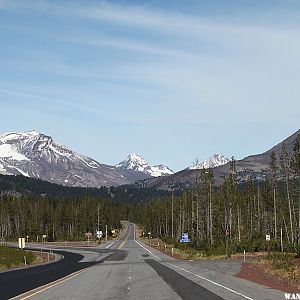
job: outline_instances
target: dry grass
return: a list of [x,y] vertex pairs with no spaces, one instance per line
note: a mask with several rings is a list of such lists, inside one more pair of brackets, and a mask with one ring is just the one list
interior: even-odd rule
[[268,259],[266,256],[265,258],[261,259],[257,262],[258,265],[263,267],[264,272],[271,275],[275,277],[289,282],[295,286],[300,289],[300,259],[291,259],[291,261],[287,263],[283,261],[277,260]]

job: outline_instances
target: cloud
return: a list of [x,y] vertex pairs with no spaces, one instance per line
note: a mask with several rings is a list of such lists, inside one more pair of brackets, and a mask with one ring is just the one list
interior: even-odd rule
[[[81,62],[79,56],[72,57],[72,64],[62,58],[50,62],[46,59],[42,63],[32,64],[31,68],[69,78],[90,80],[89,86],[95,94],[106,82],[112,90],[111,97],[119,97],[113,89],[117,86],[127,97],[136,96],[127,85],[135,85],[137,89],[144,89],[145,93],[153,92],[153,86],[161,89],[161,94],[153,96],[164,102],[173,102],[177,105],[187,103],[196,111],[202,109],[207,114],[218,114],[214,110],[213,104],[208,108],[210,102],[214,103],[225,109],[229,106],[238,111],[237,106],[249,102],[256,104],[248,110],[255,110],[255,105],[268,106],[269,100],[276,104],[272,109],[279,115],[277,103],[282,99],[294,104],[299,95],[296,78],[300,71],[298,56],[300,51],[299,26],[297,22],[290,24],[287,18],[291,12],[286,12],[286,23],[275,24],[271,19],[263,21],[253,15],[253,20],[245,19],[243,13],[233,20],[226,18],[216,19],[211,16],[200,17],[162,10],[123,5],[117,5],[101,2],[95,6],[84,2],[67,2],[64,6],[48,1],[2,1],[2,8],[27,12],[41,12],[45,14],[78,19],[86,24],[76,31],[65,29],[57,33],[41,31],[52,43],[63,41],[73,45],[84,45],[83,52],[88,58],[91,53],[99,52],[99,56],[94,60]],[[117,56],[109,56],[106,51],[104,57],[108,57],[107,61],[101,57],[104,49],[116,49]],[[241,112],[238,117],[244,118],[248,112]],[[255,113],[256,117],[263,118],[263,112]],[[85,29],[92,24],[93,29]]]

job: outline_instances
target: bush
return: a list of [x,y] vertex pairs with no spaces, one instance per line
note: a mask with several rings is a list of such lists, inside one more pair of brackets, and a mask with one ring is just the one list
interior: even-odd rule
[[26,257],[26,261],[28,265],[34,261],[34,256],[32,252],[30,252],[20,249],[10,248],[6,246],[0,246],[0,266],[4,266],[6,268],[10,268],[15,266],[19,266],[23,264],[24,264],[24,256]]
[[294,267],[293,260],[295,256],[294,254],[277,252],[274,252],[267,256],[267,260],[270,260],[272,264],[272,266],[276,269],[283,269],[290,272],[294,270]]

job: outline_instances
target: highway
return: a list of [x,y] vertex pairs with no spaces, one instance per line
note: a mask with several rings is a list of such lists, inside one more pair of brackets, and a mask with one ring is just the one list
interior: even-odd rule
[[45,266],[25,270],[15,271],[0,274],[0,299],[6,299],[17,295],[16,299],[159,299],[205,299],[209,300],[226,299],[284,299],[284,293],[233,276],[239,271],[240,263],[232,261],[179,261],[145,245],[136,236],[135,225],[126,222],[123,234],[119,240],[91,249],[73,249],[64,251],[65,260]]

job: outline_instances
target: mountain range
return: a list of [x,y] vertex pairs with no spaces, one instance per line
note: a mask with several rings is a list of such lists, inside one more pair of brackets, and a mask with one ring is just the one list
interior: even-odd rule
[[[299,130],[293,134],[283,141],[279,143],[270,149],[260,154],[248,156],[243,159],[236,161],[237,178],[239,182],[245,182],[250,175],[254,180],[263,180],[266,176],[268,166],[269,166],[271,154],[274,151],[278,160],[279,160],[280,155],[283,145],[285,145],[287,152],[292,153],[294,144],[298,135],[300,135],[300,130]],[[197,175],[199,175],[199,169],[194,169],[188,168],[171,175],[164,178],[151,178],[145,180],[144,186],[148,186],[153,188],[162,189],[170,189],[170,182],[178,188],[186,187],[191,185],[195,180]],[[230,166],[230,161],[229,163],[212,168],[214,175],[216,184],[219,185],[224,181],[224,177],[229,174]]]
[[[230,166],[229,159],[220,154],[215,154],[210,158],[202,163],[196,160],[192,166],[175,173],[168,167],[160,164],[152,166],[144,159],[140,156],[136,154],[129,154],[126,159],[114,166],[100,163],[93,159],[75,152],[68,148],[53,141],[52,137],[33,131],[18,133],[7,133],[0,135],[0,174],[7,175],[23,175],[28,177],[32,177],[63,185],[88,187],[115,186],[143,182],[142,186],[147,186],[162,189],[169,189],[170,182],[176,183],[177,186],[189,186],[195,179],[201,168],[212,168],[214,172],[216,183],[220,184],[228,173]],[[286,139],[269,150],[261,154],[249,156],[243,159],[236,161],[238,180],[242,182],[246,180],[250,174],[255,179],[261,179],[265,177],[267,168],[269,164],[271,152],[274,151],[278,157],[283,144],[285,144],[288,151],[292,151],[295,140],[300,131],[298,131]]]
[[36,132],[32,131],[17,133],[7,133],[0,135],[0,174],[7,175],[20,175],[37,178],[54,183],[71,186],[96,187],[128,184],[154,176],[161,176],[174,173],[170,168],[160,165],[151,167],[142,157],[135,155],[130,155],[122,162],[116,166],[112,166],[100,163],[93,159],[77,153],[66,147],[57,143],[49,136]]

